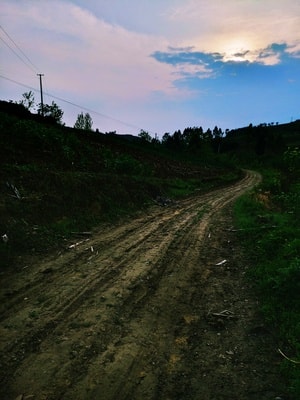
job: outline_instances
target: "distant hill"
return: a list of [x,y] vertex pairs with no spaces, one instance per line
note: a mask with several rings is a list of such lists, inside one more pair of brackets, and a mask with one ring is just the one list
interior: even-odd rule
[[300,146],[300,120],[289,123],[274,125],[261,124],[257,126],[250,126],[228,131],[226,137],[223,141],[222,152],[232,152],[242,160],[243,158],[247,163],[251,162],[251,156],[254,155],[262,158],[264,157],[270,159],[274,157],[282,155],[289,146]]

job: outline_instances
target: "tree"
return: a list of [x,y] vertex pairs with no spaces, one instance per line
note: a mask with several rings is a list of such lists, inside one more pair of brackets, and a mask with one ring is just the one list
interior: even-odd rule
[[83,112],[82,111],[79,115],[78,113],[77,119],[74,125],[74,128],[77,129],[81,129],[83,130],[85,125],[85,121]]
[[214,127],[212,135],[213,137],[213,143],[212,141],[214,151],[217,153],[220,153],[221,151],[222,140],[223,134],[222,129],[215,126],[215,129]]
[[35,100],[34,95],[32,91],[30,91],[22,94],[23,98],[19,103],[20,104],[22,104],[26,109],[30,111],[30,109],[34,106],[35,102]]
[[[48,104],[44,104],[43,107],[43,116],[46,117],[53,119],[55,122],[62,125],[63,124],[62,119],[64,113],[58,105],[53,101],[52,101],[51,105]],[[41,103],[40,103],[37,110],[39,114],[42,114],[42,107]]]
[[190,128],[189,138],[188,147],[192,152],[196,152],[197,153],[201,148],[202,143],[203,139],[203,131],[202,127],[198,128],[196,127],[192,127],[194,128]]
[[138,137],[140,137],[143,141],[147,142],[151,142],[152,141],[152,137],[151,136],[147,131],[143,130],[142,129],[138,135]]
[[77,129],[86,130],[91,131],[92,129],[93,122],[91,117],[89,113],[87,113],[84,115],[82,111],[79,115],[78,113],[77,119],[74,125],[74,128]]
[[164,133],[164,134],[162,138],[162,144],[166,146],[167,147],[169,147],[172,141],[172,138],[169,132],[168,132]]
[[217,127],[216,125],[215,128],[213,130],[213,137],[216,138],[221,138],[223,135],[222,129]]
[[85,130],[92,130],[92,128],[93,122],[91,117],[89,113],[86,113],[85,116]]
[[153,139],[152,137],[151,143],[156,144],[160,144],[160,140],[158,135],[156,134],[158,133],[155,133],[155,137]]
[[184,141],[183,140],[183,136],[181,132],[181,130],[178,130],[174,132],[173,137],[173,146],[178,150],[182,148],[183,146]]

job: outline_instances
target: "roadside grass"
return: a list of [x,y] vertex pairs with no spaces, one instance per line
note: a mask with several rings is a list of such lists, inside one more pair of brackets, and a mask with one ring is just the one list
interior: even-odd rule
[[287,180],[287,174],[281,174],[276,170],[269,170],[263,172],[263,182],[256,190],[239,198],[235,204],[235,218],[241,241],[249,256],[252,267],[249,272],[250,278],[254,280],[261,299],[261,304],[266,322],[273,328],[278,335],[278,347],[287,358],[283,356],[282,371],[289,383],[289,390],[296,399],[300,398],[300,231],[298,201],[300,197],[299,184],[295,184],[289,176],[289,185],[282,191],[283,182]]

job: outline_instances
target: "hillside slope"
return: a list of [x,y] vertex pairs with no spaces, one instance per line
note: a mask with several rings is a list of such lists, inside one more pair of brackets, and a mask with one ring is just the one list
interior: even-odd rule
[[234,181],[240,177],[239,169],[222,167],[211,160],[211,164],[194,158],[192,163],[188,156],[167,151],[160,146],[146,143],[137,138],[133,140],[127,136],[80,131],[33,119],[27,114],[19,116],[13,113],[1,112],[0,117],[0,157],[1,161],[0,180],[0,233],[9,239],[7,243],[0,242],[0,255],[2,265],[10,265],[19,255],[44,251],[59,243],[73,232],[88,230],[100,223],[106,223],[126,216],[153,203],[158,198],[176,198],[199,191],[203,192]]

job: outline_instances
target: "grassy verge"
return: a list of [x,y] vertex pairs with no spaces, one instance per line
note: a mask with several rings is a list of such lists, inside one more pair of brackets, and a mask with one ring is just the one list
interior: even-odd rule
[[282,370],[289,383],[291,395],[296,399],[300,398],[300,227],[299,220],[300,186],[297,182],[296,175],[280,171],[270,169],[263,172],[264,178],[262,185],[253,192],[242,197],[236,202],[235,207],[236,224],[240,230],[240,238],[250,257],[252,267],[250,271],[250,276],[256,283],[261,300],[262,308],[266,321],[278,334],[279,349],[290,359],[283,357]]

